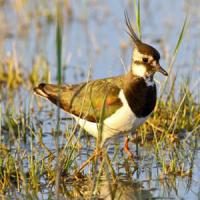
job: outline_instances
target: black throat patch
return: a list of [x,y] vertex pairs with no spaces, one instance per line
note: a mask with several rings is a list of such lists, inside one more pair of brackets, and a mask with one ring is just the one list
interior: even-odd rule
[[156,85],[151,86],[147,86],[147,85],[144,79],[139,77],[135,77],[134,75],[130,73],[127,78],[124,84],[124,93],[129,105],[131,109],[137,117],[145,117],[150,114],[153,110],[155,106],[156,102]]

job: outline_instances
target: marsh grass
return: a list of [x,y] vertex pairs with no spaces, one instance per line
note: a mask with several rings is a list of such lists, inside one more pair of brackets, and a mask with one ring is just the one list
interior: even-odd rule
[[[15,111],[13,114],[7,113],[2,119],[2,125],[3,137],[9,132],[9,143],[2,142],[0,148],[1,153],[0,160],[0,175],[1,179],[0,184],[0,194],[6,195],[15,189],[19,191],[24,191],[27,197],[37,197],[43,187],[48,191],[53,191],[56,186],[57,174],[57,170],[59,170],[59,190],[62,194],[73,197],[77,195],[76,191],[78,186],[81,191],[80,185],[76,182],[85,181],[85,183],[91,182],[88,188],[88,198],[98,194],[101,183],[101,176],[104,172],[109,179],[111,185],[115,182],[118,176],[117,168],[125,168],[126,176],[137,175],[137,169],[135,173],[132,164],[122,153],[122,157],[118,147],[111,153],[105,155],[103,161],[100,165],[96,162],[92,162],[79,174],[74,173],[80,165],[79,159],[82,159],[82,150],[78,147],[85,139],[81,139],[82,133],[78,132],[78,137],[75,130],[71,129],[58,135],[60,141],[63,141],[62,145],[57,144],[59,149],[55,150],[49,149],[43,141],[43,136],[42,126],[36,128],[32,123],[34,117],[30,112],[17,117]],[[168,186],[167,182],[175,184],[178,177],[185,177],[190,178],[192,175],[193,166],[198,139],[200,118],[199,113],[200,107],[193,98],[189,88],[188,82],[184,82],[179,91],[179,98],[175,99],[172,91],[168,98],[167,102],[160,100],[159,105],[157,109],[147,123],[138,130],[138,137],[132,141],[139,144],[139,155],[142,154],[141,148],[147,148],[153,144],[154,148],[151,152],[158,163],[158,177],[161,183],[166,187]],[[170,131],[168,130],[172,122],[171,120],[179,108],[178,120],[174,120],[174,124]],[[186,95],[180,109],[180,104],[185,93]],[[138,160],[138,165],[143,161]],[[29,144],[30,148],[25,147]],[[54,131],[51,136],[54,137]],[[162,112],[164,108],[166,112]],[[54,195],[52,192],[48,194]]]
[[[179,49],[183,40],[184,36],[185,33],[188,25],[188,17],[185,17],[185,19],[181,29],[181,31],[178,38],[176,45],[171,58],[169,62],[168,73],[170,74],[172,71],[172,69],[176,60],[177,55],[179,51]],[[161,86],[160,99],[162,99],[162,97],[165,91],[166,87],[169,82],[169,75],[167,79],[165,79],[165,80]],[[172,80],[172,87],[174,82]]]
[[[97,158],[92,160],[80,173],[76,173],[82,162],[86,160],[94,149],[98,141],[94,144],[94,140],[87,136],[83,137],[84,131],[71,121],[67,121],[71,126],[62,128],[62,123],[60,109],[58,109],[56,117],[52,117],[52,110],[48,105],[47,107],[38,99],[35,106],[30,98],[29,107],[25,107],[22,103],[15,105],[12,95],[0,98],[5,100],[0,107],[0,133],[1,137],[0,150],[0,194],[2,199],[11,198],[38,199],[42,196],[45,199],[53,199],[61,197],[69,198],[85,198],[89,199],[98,197],[102,182],[102,173],[108,182],[107,187],[111,191],[112,198],[116,197],[119,189],[113,190],[113,186],[119,184],[121,176],[126,176],[127,180],[139,179],[144,173],[148,173],[149,180],[156,179],[168,191],[173,190],[177,190],[176,183],[179,178],[188,179],[188,190],[191,185],[194,163],[198,145],[200,129],[200,105],[194,96],[193,92],[199,84],[193,85],[185,78],[177,89],[176,84],[176,76],[172,81],[167,80],[162,87],[161,94],[155,111],[148,121],[141,127],[137,130],[138,134],[133,137],[132,142],[138,145],[138,154],[142,158],[136,161],[137,169],[127,158],[121,151],[122,147],[118,144],[111,146],[111,150],[107,149],[104,153],[102,162],[100,164]],[[1,63],[0,80],[2,84],[8,88],[10,93],[13,90],[18,90],[36,84],[41,80],[46,81],[50,79],[48,64],[43,59],[36,61],[33,65],[32,71],[26,74],[17,58],[14,49],[12,55],[6,60]],[[56,36],[57,54],[57,82],[59,86],[62,82],[62,13],[58,7],[57,20],[57,32]],[[185,21],[172,57],[169,71],[171,71],[184,35],[187,19]],[[134,1],[136,12],[136,18],[139,35],[141,36],[140,1]],[[147,166],[143,162],[144,150],[148,151],[147,155],[153,157],[153,161]],[[43,117],[46,110],[53,124],[50,127]],[[25,1],[16,1],[18,10],[22,9]],[[46,144],[45,137],[49,137],[49,140],[54,141],[53,146]],[[152,176],[155,167],[157,171],[156,178]],[[102,105],[102,117],[106,108]],[[103,127],[101,120],[100,122],[100,134]],[[45,132],[46,125],[49,129],[49,134]],[[38,104],[40,109],[36,110]],[[141,191],[142,186],[138,186]],[[55,129],[55,120],[57,124]]]
[[[102,164],[92,161],[84,169],[80,174],[75,174],[76,170],[85,159],[84,152],[84,144],[88,143],[90,147],[94,148],[92,141],[82,137],[83,130],[78,130],[76,124],[70,128],[62,130],[60,126],[56,135],[54,130],[51,131],[52,139],[56,136],[62,143],[58,142],[53,150],[45,144],[43,136],[43,125],[37,122],[38,118],[34,115],[41,115],[34,110],[31,110],[31,105],[29,110],[21,109],[21,113],[16,113],[17,109],[2,111],[1,120],[1,137],[2,139],[0,149],[0,192],[3,196],[13,192],[15,189],[19,191],[24,191],[27,197],[37,197],[43,187],[49,194],[53,198],[57,178],[59,177],[59,188],[57,188],[62,194],[72,197],[76,196],[77,187],[81,188],[76,180],[90,182],[89,188],[93,191],[88,194],[90,198],[97,195],[101,184],[101,176],[104,172],[110,179],[110,183],[114,183],[121,172],[119,169],[125,168],[125,174],[129,176],[136,175],[142,161],[138,160],[138,170],[134,171],[133,165],[124,154],[121,154],[121,147],[116,144],[109,155],[105,154]],[[158,177],[165,186],[166,181],[175,182],[178,177],[183,177],[191,178],[197,145],[199,130],[200,118],[199,114],[200,106],[196,101],[191,91],[189,83],[186,79],[179,88],[178,97],[174,98],[174,89],[169,90],[166,101],[159,99],[158,106],[156,110],[146,124],[143,125],[138,131],[137,137],[133,138],[133,142],[139,145],[138,154],[142,155],[142,149],[145,149],[152,145],[155,147],[151,149],[151,153],[158,162]],[[5,135],[9,135],[8,140]],[[27,145],[30,146],[27,150]],[[57,173],[59,169],[59,176]],[[42,106],[40,112],[42,112]]]
[[134,0],[133,3],[134,1],[134,5],[135,15],[136,21],[139,37],[139,39],[142,39],[141,25],[141,21],[140,12],[141,11],[140,6],[140,0]]
[[55,185],[56,195],[56,199],[59,199],[59,190],[60,178],[61,168],[62,166],[60,165],[59,156],[60,151],[59,148],[59,141],[60,123],[60,108],[59,104],[60,92],[60,87],[62,83],[62,21],[61,6],[61,2],[59,1],[57,1],[57,14],[56,33],[56,46],[57,64],[57,84],[59,88],[58,92],[57,111],[57,116],[56,129],[54,139],[55,137],[56,155],[56,180]]
[[29,83],[34,86],[40,83],[40,82],[44,82],[48,83],[50,81],[51,77],[49,66],[47,62],[43,57],[39,56],[35,59],[35,60],[33,64],[32,69],[30,73],[28,78],[30,79],[27,81],[31,82]]
[[16,89],[22,84],[24,80],[23,71],[20,67],[18,61],[16,53],[16,51],[13,47],[13,51],[12,55],[8,55],[8,57],[0,63],[0,80],[1,86],[5,84],[8,89]]

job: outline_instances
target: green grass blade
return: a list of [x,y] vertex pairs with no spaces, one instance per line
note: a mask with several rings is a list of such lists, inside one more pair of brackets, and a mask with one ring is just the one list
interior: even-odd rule
[[60,121],[60,109],[59,105],[60,91],[60,86],[62,82],[62,23],[61,4],[59,0],[57,3],[57,15],[56,34],[56,46],[57,64],[57,83],[59,87],[58,93],[57,110],[57,122],[55,136],[56,157],[56,186],[55,184],[56,192],[56,199],[59,199],[59,192],[60,178],[61,168],[61,164],[59,161],[59,139]]
[[181,32],[179,36],[178,41],[174,50],[173,55],[176,55],[177,54],[183,39],[186,27],[188,20],[188,18],[187,15],[184,21],[184,24],[183,24]]
[[142,37],[141,28],[141,24],[140,9],[140,0],[136,1],[138,0],[134,0],[134,4],[135,14],[137,26],[139,37],[140,40]]
[[[176,59],[178,52],[180,48],[180,46],[183,40],[186,29],[186,27],[188,23],[188,18],[186,15],[186,17],[183,24],[178,40],[174,50],[173,53],[170,63],[169,62],[168,73],[170,74],[171,71]],[[161,89],[160,98],[161,100],[164,93],[166,87],[169,79],[169,75],[168,78],[164,81],[163,85],[161,85]]]
[[59,8],[57,10],[57,18],[56,35],[56,45],[57,61],[57,81],[59,85],[61,84],[62,80],[62,21],[61,12]]

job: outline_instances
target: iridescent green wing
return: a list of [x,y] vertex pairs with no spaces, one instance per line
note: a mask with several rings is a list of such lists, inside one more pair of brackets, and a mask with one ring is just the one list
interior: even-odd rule
[[68,102],[70,102],[70,113],[74,113],[76,115],[86,119],[90,121],[99,121],[101,117],[103,119],[104,119],[108,117],[114,113],[117,109],[122,106],[122,103],[118,96],[123,83],[122,82],[122,78],[118,77],[117,78],[92,81],[88,83],[86,83],[80,86],[78,86],[78,90],[74,88],[70,98],[68,98]]
[[80,84],[74,85],[65,85],[61,86],[60,91],[60,96],[59,91],[57,86],[47,84],[43,90],[46,93],[48,93],[48,99],[59,106],[64,110],[75,115],[93,122],[97,122],[101,119],[105,119],[114,113],[118,109],[122,106],[122,103],[118,96],[121,88],[123,87],[123,76],[116,77],[104,79],[101,79]]

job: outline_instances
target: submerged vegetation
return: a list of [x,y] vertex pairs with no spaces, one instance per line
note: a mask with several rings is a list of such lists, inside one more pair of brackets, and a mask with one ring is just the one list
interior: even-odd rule
[[[199,147],[198,143],[200,138],[200,108],[198,88],[199,80],[191,83],[188,78],[178,79],[172,76],[165,82],[161,84],[156,109],[147,122],[137,130],[136,134],[131,137],[132,145],[132,151],[135,151],[136,157],[134,161],[129,160],[122,150],[122,138],[105,151],[101,162],[96,158],[92,159],[82,170],[78,170],[83,162],[91,155],[96,145],[94,139],[83,132],[72,119],[68,118],[59,110],[52,106],[33,96],[32,88],[41,81],[49,82],[54,75],[50,73],[51,65],[46,57],[39,54],[33,60],[28,70],[21,62],[21,56],[14,44],[11,53],[3,57],[0,62],[0,160],[0,199],[53,199],[57,198],[80,199],[105,198],[106,194],[110,199],[127,199],[133,195],[137,199],[152,199],[155,194],[158,199],[161,194],[155,192],[157,187],[162,189],[164,197],[171,197],[171,194],[178,194],[180,180],[186,191],[189,191],[194,180],[200,186],[194,175],[199,167]],[[35,5],[34,14],[32,9],[25,9],[29,1],[18,0],[12,5],[17,15],[27,17],[21,17],[20,25],[27,26],[31,24],[31,16],[34,16],[39,28],[42,23],[57,23],[56,39],[57,43],[56,57],[57,61],[57,81],[60,85],[64,76],[62,57],[62,47],[66,44],[62,42],[63,21],[56,16],[65,15],[72,20],[74,14],[70,1],[60,1],[66,11],[60,10],[55,0],[50,9],[45,9],[45,1]],[[169,65],[171,71],[182,42],[187,20],[185,20]],[[133,0],[131,5],[135,6],[138,31],[141,37],[140,13],[141,2]],[[3,7],[7,5],[6,1],[0,1],[0,6]]]

